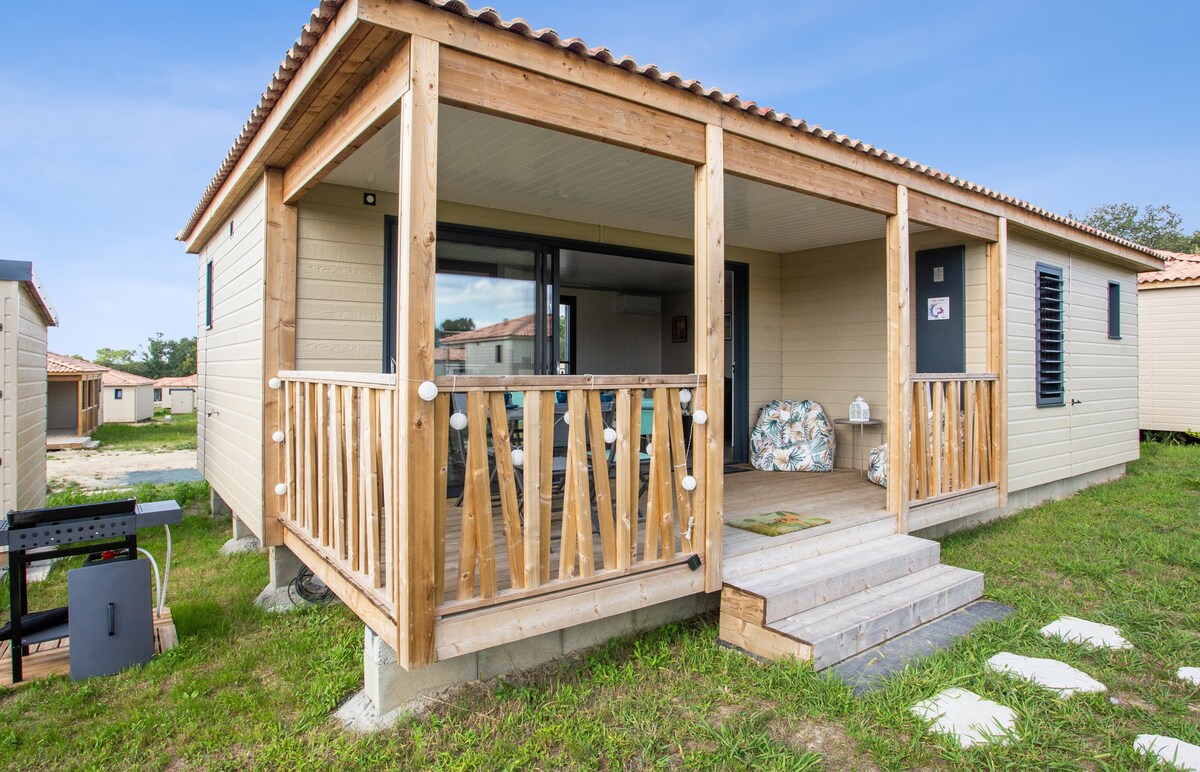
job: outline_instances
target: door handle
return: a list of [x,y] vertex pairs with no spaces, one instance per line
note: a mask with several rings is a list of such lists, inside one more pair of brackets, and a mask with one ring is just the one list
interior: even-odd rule
[[1082,404],[1080,400],[1072,398],[1070,402],[1071,405],[1075,405]]
[[110,601],[107,605],[107,614],[108,636],[115,636],[115,603]]

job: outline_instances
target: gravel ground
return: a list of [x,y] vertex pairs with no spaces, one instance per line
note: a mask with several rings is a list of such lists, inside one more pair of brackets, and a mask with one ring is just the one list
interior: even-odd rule
[[66,450],[47,453],[47,475],[51,490],[58,490],[73,484],[85,490],[107,489],[149,482],[157,483],[199,480],[196,450],[192,449],[158,452],[98,449],[94,450]]

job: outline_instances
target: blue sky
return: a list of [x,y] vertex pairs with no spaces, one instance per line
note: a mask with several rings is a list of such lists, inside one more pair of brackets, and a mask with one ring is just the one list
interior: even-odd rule
[[[1063,213],[1110,202],[1169,203],[1182,214],[1187,230],[1200,229],[1200,62],[1193,51],[1200,2],[967,2],[751,3],[511,0],[500,3],[500,11],[668,69]],[[63,323],[50,337],[53,350],[90,356],[99,347],[133,348],[158,331],[172,338],[196,333],[196,261],[173,240],[309,12],[315,0],[241,0],[235,4],[146,1],[118,3],[21,3],[5,10],[10,34],[0,54],[0,169],[0,259],[34,260]]]

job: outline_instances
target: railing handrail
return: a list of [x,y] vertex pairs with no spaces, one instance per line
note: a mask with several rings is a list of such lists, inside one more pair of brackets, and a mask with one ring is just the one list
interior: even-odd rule
[[440,389],[463,391],[551,391],[575,389],[600,389],[670,387],[679,388],[702,387],[706,386],[706,376],[695,374],[669,374],[665,375],[500,375],[484,376],[462,375],[443,375],[435,377],[434,382]]
[[281,381],[290,382],[319,383],[323,384],[394,389],[396,385],[396,376],[392,374],[383,374],[329,371],[288,370],[279,372],[278,376]]
[[999,376],[995,373],[922,373],[910,375],[910,381],[914,383],[927,382],[955,382],[978,381],[997,381]]

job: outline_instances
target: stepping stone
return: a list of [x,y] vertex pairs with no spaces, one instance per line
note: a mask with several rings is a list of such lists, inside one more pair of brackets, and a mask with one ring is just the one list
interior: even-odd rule
[[1057,660],[1021,656],[1003,651],[986,661],[989,668],[998,672],[1010,674],[1042,686],[1055,692],[1062,698],[1067,698],[1078,692],[1107,692],[1107,687],[1076,668]]
[[1200,667],[1180,667],[1177,673],[1177,677],[1182,680],[1198,685],[1200,685]]
[[1041,633],[1047,637],[1061,639],[1068,642],[1081,644],[1094,649],[1104,648],[1116,650],[1131,649],[1132,645],[1116,627],[1067,616],[1063,616],[1042,628]]
[[930,729],[935,732],[952,735],[964,749],[977,744],[999,743],[1004,744],[1015,737],[1016,712],[1011,709],[966,690],[955,687],[946,689],[933,697],[922,701],[913,706],[912,712],[922,719],[932,722]]
[[1134,744],[1135,750],[1154,757],[1162,762],[1170,764],[1181,770],[1187,770],[1200,772],[1200,746],[1187,743],[1175,738],[1159,735],[1142,734],[1136,737]]

